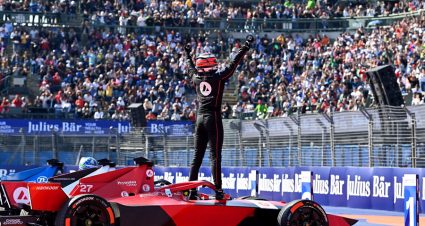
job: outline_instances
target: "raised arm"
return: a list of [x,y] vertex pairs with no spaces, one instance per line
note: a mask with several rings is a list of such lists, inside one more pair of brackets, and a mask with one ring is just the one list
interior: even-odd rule
[[185,49],[186,55],[185,54],[186,60],[186,64],[188,67],[188,72],[190,76],[191,79],[193,79],[193,75],[194,77],[197,73],[197,71],[191,55],[191,48],[190,44],[187,44],[184,49]]
[[248,35],[244,45],[240,48],[234,59],[232,61],[229,66],[228,66],[221,72],[222,76],[222,80],[226,80],[231,77],[242,59],[243,59],[244,55],[247,53],[250,48],[251,44],[254,40],[254,38],[252,35]]

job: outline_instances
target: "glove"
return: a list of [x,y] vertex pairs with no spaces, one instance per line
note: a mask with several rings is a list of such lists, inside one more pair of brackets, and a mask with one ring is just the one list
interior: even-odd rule
[[184,47],[185,52],[189,55],[190,55],[191,50],[191,46],[192,45],[188,44]]
[[254,36],[250,35],[249,34],[246,38],[246,42],[253,43],[255,40]]
[[250,48],[252,43],[253,43],[255,39],[254,36],[250,35],[249,34],[246,38],[246,40],[244,46],[242,48],[246,50],[250,50],[248,49]]

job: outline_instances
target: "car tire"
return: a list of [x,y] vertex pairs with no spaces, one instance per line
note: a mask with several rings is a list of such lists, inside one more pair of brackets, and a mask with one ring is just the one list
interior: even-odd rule
[[295,200],[286,204],[280,211],[277,218],[278,224],[280,226],[302,226],[306,225],[315,226],[329,226],[328,218],[323,208],[317,203],[311,200]]
[[94,195],[81,195],[73,198],[67,201],[60,211],[57,213],[55,221],[55,226],[63,226],[67,225],[71,226],[92,225],[97,225],[101,224],[105,226],[116,226],[116,215],[114,209],[109,202],[102,198],[98,196]]

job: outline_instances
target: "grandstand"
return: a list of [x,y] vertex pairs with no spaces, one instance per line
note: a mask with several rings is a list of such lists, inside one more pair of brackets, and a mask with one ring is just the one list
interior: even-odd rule
[[[1,48],[0,117],[7,119],[114,120],[129,121],[132,117],[127,107],[133,103],[142,103],[148,120],[181,121],[194,121],[197,104],[193,89],[183,64],[182,49],[185,43],[190,43],[197,54],[208,51],[218,55],[223,65],[247,34],[256,34],[256,43],[226,87],[223,103],[223,117],[228,118],[225,145],[228,150],[240,150],[239,154],[230,156],[227,165],[276,165],[269,156],[283,156],[272,159],[279,165],[296,165],[415,166],[421,152],[405,154],[407,149],[421,150],[421,144],[416,142],[422,125],[414,115],[420,115],[424,101],[425,79],[423,41],[424,37],[423,2],[414,0],[392,1],[340,1],[336,0],[314,1],[287,0],[283,1],[230,1],[199,0],[193,1],[127,1],[119,6],[118,1],[50,1],[38,0],[18,4],[13,1],[4,1],[0,6],[0,44]],[[48,137],[15,134],[16,139],[2,138],[2,150],[20,150],[23,156],[11,155],[10,161],[26,162],[26,155],[33,162],[39,162],[39,154],[29,154],[27,150],[60,152],[64,151],[73,163],[72,153],[88,149],[93,153],[107,148],[106,156],[114,155],[124,163],[136,152],[151,154],[163,164],[187,165],[193,141],[190,135],[179,137],[152,136],[141,128],[134,128],[131,133],[124,135],[109,131],[108,136],[81,139],[58,133]],[[378,112],[365,71],[384,64],[393,65],[407,108],[396,109],[406,118],[392,120],[405,121],[410,126],[392,127],[390,132],[398,131],[397,138],[382,139]],[[286,134],[279,134],[271,128],[273,119],[283,124]],[[349,162],[337,152],[346,153],[348,149],[350,154],[358,153],[355,162]],[[316,162],[309,162],[303,155],[321,150]],[[250,120],[263,120],[266,125],[257,131]],[[388,160],[381,156],[382,150],[394,150]],[[344,125],[355,125],[358,130],[345,131]],[[248,127],[257,132],[250,135],[245,132]],[[104,145],[99,147],[97,138]],[[180,157],[167,156],[176,153]]]

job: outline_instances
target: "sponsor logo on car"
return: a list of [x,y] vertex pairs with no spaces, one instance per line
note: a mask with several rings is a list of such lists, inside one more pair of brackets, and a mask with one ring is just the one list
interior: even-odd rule
[[37,183],[47,183],[48,182],[48,178],[45,176],[39,176],[36,180]]
[[149,192],[150,190],[150,186],[148,184],[144,184],[142,187],[143,191],[145,192]]
[[121,197],[128,197],[129,196],[128,192],[124,191],[121,192]]
[[123,185],[126,186],[133,187],[137,186],[137,181],[117,181],[118,186],[119,185]]
[[149,168],[146,172],[146,176],[149,177],[153,177],[154,175],[154,171],[150,169]]
[[38,186],[34,189],[39,190],[58,190],[59,187],[57,186]]
[[29,193],[27,188],[25,187],[19,187],[15,189],[13,193],[13,198],[16,203],[21,204],[29,204],[30,202],[29,197]]
[[20,219],[7,219],[4,221],[2,222],[4,223],[0,222],[0,226],[3,225],[22,225],[25,223]]

